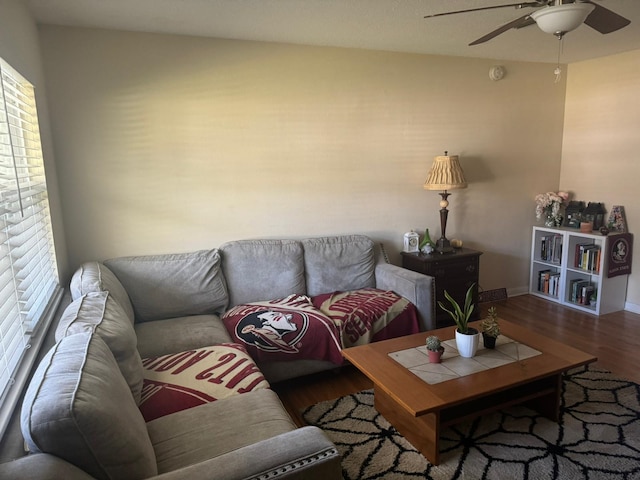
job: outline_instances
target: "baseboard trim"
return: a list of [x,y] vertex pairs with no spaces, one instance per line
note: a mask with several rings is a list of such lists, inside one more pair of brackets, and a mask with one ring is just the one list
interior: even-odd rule
[[[513,288],[508,288],[507,293],[508,297],[513,297],[528,294],[529,292],[528,287],[517,287]],[[640,314],[640,305],[629,302],[625,302],[624,310],[633,313]]]
[[509,288],[507,290],[508,296],[510,297],[528,294],[529,290],[528,286],[523,286],[525,287],[521,287]]

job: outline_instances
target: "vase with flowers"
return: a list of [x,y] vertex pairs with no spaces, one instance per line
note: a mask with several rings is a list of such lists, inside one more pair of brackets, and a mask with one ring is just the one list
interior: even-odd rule
[[562,207],[566,205],[569,199],[569,193],[562,191],[556,192],[548,192],[536,195],[535,199],[536,205],[536,216],[538,220],[544,219],[545,226],[550,227],[559,227],[562,223],[562,218],[561,211]]

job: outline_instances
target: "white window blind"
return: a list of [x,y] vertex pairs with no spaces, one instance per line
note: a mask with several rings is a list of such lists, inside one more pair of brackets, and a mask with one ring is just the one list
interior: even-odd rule
[[0,300],[0,401],[4,402],[23,358],[30,345],[31,336],[35,333],[41,319],[51,308],[51,303],[59,294],[59,285],[51,225],[45,175],[33,86],[0,58]]

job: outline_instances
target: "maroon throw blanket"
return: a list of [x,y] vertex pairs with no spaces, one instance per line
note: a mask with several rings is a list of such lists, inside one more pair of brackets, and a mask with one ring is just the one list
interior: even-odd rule
[[221,344],[172,354],[142,359],[144,377],[141,401],[139,407],[146,422],[162,416],[231,396],[269,387],[268,383],[243,346],[238,344]]
[[393,292],[370,288],[346,292],[337,292],[315,296],[312,303],[326,315],[331,318],[339,329],[341,342],[343,348],[370,343],[376,341],[407,335],[420,332],[416,307],[406,299]]

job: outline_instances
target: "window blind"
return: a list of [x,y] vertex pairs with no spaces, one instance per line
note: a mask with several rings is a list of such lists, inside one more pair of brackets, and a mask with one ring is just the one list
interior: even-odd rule
[[4,403],[19,367],[43,318],[51,309],[52,302],[59,298],[59,283],[55,256],[43,159],[33,86],[2,59],[0,59],[0,298],[0,404]]

